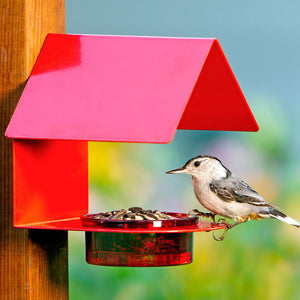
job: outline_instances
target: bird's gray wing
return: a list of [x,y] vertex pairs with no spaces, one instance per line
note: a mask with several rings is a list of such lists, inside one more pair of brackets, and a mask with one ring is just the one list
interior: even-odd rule
[[231,201],[235,201],[241,203],[247,203],[252,205],[261,206],[267,206],[271,207],[276,208],[275,206],[265,201],[262,196],[261,196],[252,188],[248,184],[237,177],[230,176],[226,179],[212,181],[209,186],[211,191],[215,193],[218,197],[227,202]]

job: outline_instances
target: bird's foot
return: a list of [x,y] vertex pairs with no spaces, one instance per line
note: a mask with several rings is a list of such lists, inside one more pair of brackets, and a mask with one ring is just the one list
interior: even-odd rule
[[212,219],[214,224],[215,222],[215,214],[213,213],[208,213],[202,212],[197,209],[192,209],[194,210],[189,211],[189,214],[195,214],[201,217],[213,218]]
[[213,237],[216,241],[223,241],[223,240],[225,237],[229,229],[231,229],[237,225],[238,225],[244,222],[240,222],[238,221],[236,222],[231,224],[226,221],[226,219],[222,218],[221,217],[218,221],[219,224],[219,222],[225,224],[226,226],[223,233],[220,237],[216,237],[213,231],[212,235]]

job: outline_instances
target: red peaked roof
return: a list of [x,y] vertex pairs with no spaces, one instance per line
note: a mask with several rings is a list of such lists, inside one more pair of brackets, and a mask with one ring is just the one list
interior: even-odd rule
[[55,34],[49,34],[46,40],[9,125],[6,134],[9,138],[109,141],[166,143],[172,140],[177,129],[258,131],[258,127],[217,39],[148,37],[111,36],[94,36]]

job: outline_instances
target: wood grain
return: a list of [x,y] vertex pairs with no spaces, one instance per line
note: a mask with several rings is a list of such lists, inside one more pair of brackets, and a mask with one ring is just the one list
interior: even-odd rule
[[12,195],[13,191],[12,180],[12,141],[4,137],[6,128],[15,108],[40,49],[48,32],[63,33],[65,30],[65,9],[64,0],[7,0],[0,2],[0,119],[1,162],[0,167],[0,289],[0,299],[8,300],[13,299],[68,299],[68,248],[66,231],[30,230],[13,228],[13,204]]

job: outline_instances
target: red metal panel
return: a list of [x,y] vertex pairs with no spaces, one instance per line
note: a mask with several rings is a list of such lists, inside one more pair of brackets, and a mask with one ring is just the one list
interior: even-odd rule
[[211,48],[188,103],[181,120],[178,129],[208,130],[249,131],[257,131],[258,127],[244,96],[225,56],[218,41],[216,39]]
[[80,141],[55,141],[33,140],[14,140],[14,225],[19,226],[40,222],[47,222],[52,220],[72,218],[77,217],[88,212],[88,143]]
[[[214,39],[165,38],[143,37],[98,36],[63,35],[50,34],[47,38],[6,133],[8,137],[32,139],[58,139],[165,143],[172,140],[182,115],[184,114],[179,128],[185,129],[189,128],[227,130],[257,130],[257,126],[231,71],[224,55],[220,51],[220,46]],[[205,63],[208,54],[210,59]],[[191,103],[187,104],[191,95]],[[187,113],[183,112],[187,105]],[[196,83],[196,89],[192,92]]]
[[87,231],[104,232],[129,233],[165,233],[188,232],[197,232],[210,231],[222,229],[226,227],[226,225],[222,223],[213,223],[209,221],[199,221],[196,225],[188,226],[181,226],[169,228],[154,227],[149,229],[150,228],[108,228],[98,227],[84,226],[81,221],[79,217],[70,219],[51,221],[53,222],[40,222],[32,224],[19,225],[15,227],[26,228],[39,229],[62,230]]

